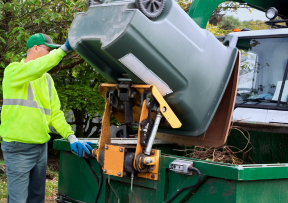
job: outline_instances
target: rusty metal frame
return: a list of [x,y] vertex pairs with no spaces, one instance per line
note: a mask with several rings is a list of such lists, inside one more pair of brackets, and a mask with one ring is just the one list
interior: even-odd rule
[[100,152],[104,149],[105,145],[111,142],[110,135],[110,119],[112,107],[111,106],[109,103],[108,99],[106,102],[105,109],[102,121],[101,127],[101,131],[99,143],[98,148],[96,151],[97,162],[98,161],[99,163],[99,160]]

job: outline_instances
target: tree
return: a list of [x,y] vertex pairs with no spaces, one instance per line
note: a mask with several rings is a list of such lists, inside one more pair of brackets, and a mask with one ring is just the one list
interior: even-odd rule
[[[77,66],[71,70],[63,71],[55,77],[55,81],[63,109],[68,111],[72,110],[74,115],[73,122],[70,122],[71,125],[76,125],[76,133],[78,137],[86,137],[91,134],[93,127],[96,127],[96,131],[94,132],[92,136],[97,136],[100,131],[101,125],[101,118],[104,111],[105,101],[100,93],[97,88],[99,84],[105,82],[105,79],[87,63],[82,64]],[[93,122],[93,118],[95,118],[98,117],[98,122]],[[92,77],[95,80],[91,80]]]
[[213,12],[211,16],[210,15],[209,24],[216,26],[222,22],[223,18],[223,16],[227,13],[224,13],[222,12],[223,8],[221,7],[217,7]]
[[251,20],[249,21],[243,21],[242,23],[242,27],[240,28],[249,28],[251,30],[260,30],[269,29],[270,26],[266,25],[265,22],[265,21],[256,20],[256,21]]
[[[86,11],[86,0],[30,0],[26,1],[20,0],[0,0],[0,80],[2,81],[4,69],[11,62],[19,61],[26,56],[26,42],[30,36],[36,33],[44,33],[49,35],[55,43],[63,44],[68,36],[68,30],[76,12]],[[49,72],[54,79],[63,110],[67,111],[72,110],[74,114],[74,123],[76,126],[76,135],[81,137],[86,135],[94,125],[91,119],[97,115],[102,115],[104,108],[104,101],[100,94],[96,89],[98,84],[106,80],[101,76],[80,57],[75,52],[71,52],[55,67]],[[86,125],[86,130],[82,128]],[[89,128],[87,129],[88,124]]]
[[221,28],[221,29],[228,30],[233,30],[235,28],[240,28],[242,24],[241,23],[238,18],[234,18],[233,16],[225,16],[223,19],[222,23],[220,24]]
[[241,4],[236,2],[230,1],[226,1],[228,2],[221,3],[213,12],[209,20],[209,23],[215,26],[216,26],[222,22],[224,15],[225,17],[226,11],[236,12],[237,14],[238,9],[242,8],[246,8],[247,9],[251,12],[252,12],[253,8],[249,7],[247,4],[243,3]]
[[218,25],[216,26],[213,25],[208,23],[206,27],[206,29],[214,35],[217,36],[225,36],[225,35],[230,33],[231,32],[233,31],[231,30],[226,30],[220,29]]
[[192,4],[192,1],[179,0],[178,3],[179,7],[180,6],[187,14]]

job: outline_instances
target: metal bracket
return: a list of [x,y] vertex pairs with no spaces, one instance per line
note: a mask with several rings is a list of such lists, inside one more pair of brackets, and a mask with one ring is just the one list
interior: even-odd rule
[[193,175],[193,172],[188,170],[189,167],[193,167],[193,162],[180,160],[174,160],[173,162],[169,164],[169,168],[170,170],[175,172],[178,173],[189,175]]
[[125,147],[111,145],[107,145],[106,143],[105,147],[104,162],[103,173],[115,176],[122,177],[123,177],[124,161],[124,155]]
[[[156,99],[160,106],[160,111],[165,118],[171,126],[173,128],[179,128],[183,125],[170,107],[162,96],[159,92],[155,86],[151,85],[138,85],[134,84],[130,87],[137,89],[136,90],[141,96],[145,90],[151,90],[152,92],[153,97]],[[105,93],[108,89],[109,88],[118,88],[116,84],[100,84],[99,89],[100,92],[105,99]],[[120,122],[119,119],[118,122]]]
[[96,153],[97,160],[99,163],[99,159],[100,153],[104,148],[107,143],[110,143],[111,139],[110,138],[110,117],[112,108],[108,101],[107,100],[105,107],[104,115],[103,115],[101,131],[99,143],[98,150],[97,148]]
[[148,170],[147,172],[141,172],[136,175],[139,177],[140,177],[153,180],[159,180],[159,164],[160,154],[160,150],[158,150],[152,149],[151,152],[150,156],[146,156],[144,159],[145,165],[147,166]]

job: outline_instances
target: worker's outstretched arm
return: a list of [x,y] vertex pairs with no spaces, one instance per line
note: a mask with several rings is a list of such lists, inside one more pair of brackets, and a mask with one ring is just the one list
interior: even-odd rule
[[5,70],[4,75],[5,80],[9,83],[9,85],[13,87],[17,87],[44,76],[42,75],[51,69],[59,63],[66,54],[63,50],[62,48],[57,48],[59,49],[53,50],[48,54],[34,60],[30,60],[30,61],[26,63],[22,62],[23,63],[20,67],[18,62],[12,63],[8,66],[7,66]]
[[25,62],[21,62],[21,66],[20,67],[18,62],[11,63],[10,65],[6,67],[4,74],[5,79],[9,84],[9,85],[13,87],[17,87],[44,76],[42,75],[51,69],[59,63],[66,54],[67,53],[72,50],[72,49],[67,38],[65,45],[64,43],[60,48],[50,51],[50,53],[44,56],[38,58],[34,60],[31,60],[26,63]]

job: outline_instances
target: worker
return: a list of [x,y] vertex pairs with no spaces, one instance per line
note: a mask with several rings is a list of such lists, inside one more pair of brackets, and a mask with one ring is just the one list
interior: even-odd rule
[[59,63],[66,54],[72,50],[68,40],[62,46],[54,43],[48,35],[39,33],[31,36],[27,42],[27,57],[20,62],[15,62],[11,63],[5,68],[3,84],[3,103],[1,117],[0,135],[3,139],[1,146],[6,167],[8,196],[7,197],[7,203],[44,203],[45,195],[45,190],[47,159],[47,143],[50,139],[49,130],[49,125],[53,126],[62,137],[69,140],[71,149],[81,157],[84,149],[89,155],[92,148],[89,142],[82,142],[77,139],[69,124],[65,120],[64,114],[60,109],[60,102],[51,76],[47,72]]

